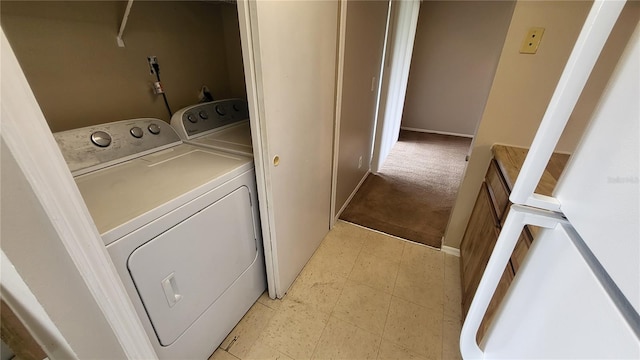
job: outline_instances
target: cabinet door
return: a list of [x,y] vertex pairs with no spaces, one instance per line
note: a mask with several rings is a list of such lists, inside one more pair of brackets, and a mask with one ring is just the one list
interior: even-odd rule
[[483,183],[475,204],[474,208],[461,244],[461,264],[463,313],[467,312],[497,239],[499,232],[495,215],[487,187],[485,183]]

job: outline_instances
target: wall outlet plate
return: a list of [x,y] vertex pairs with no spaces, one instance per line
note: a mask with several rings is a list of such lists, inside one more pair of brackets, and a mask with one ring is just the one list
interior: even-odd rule
[[545,29],[541,27],[534,27],[529,29],[520,49],[520,53],[525,54],[535,54],[538,48],[543,34]]

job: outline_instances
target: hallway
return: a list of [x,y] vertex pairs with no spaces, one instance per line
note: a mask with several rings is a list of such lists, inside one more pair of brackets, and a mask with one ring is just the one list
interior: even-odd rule
[[465,159],[471,143],[471,138],[401,130],[398,141],[394,146],[383,166],[377,174],[370,173],[340,217],[343,220],[436,248],[440,247],[467,163]]
[[458,341],[461,325],[459,258],[413,243],[379,233],[342,221],[338,221],[282,300],[271,300],[264,293],[209,360],[269,359],[459,359]]

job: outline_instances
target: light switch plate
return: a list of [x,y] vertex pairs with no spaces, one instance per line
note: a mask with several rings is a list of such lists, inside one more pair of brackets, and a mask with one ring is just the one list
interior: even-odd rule
[[538,48],[543,34],[545,29],[541,27],[534,27],[529,29],[520,49],[520,53],[525,54],[535,54]]

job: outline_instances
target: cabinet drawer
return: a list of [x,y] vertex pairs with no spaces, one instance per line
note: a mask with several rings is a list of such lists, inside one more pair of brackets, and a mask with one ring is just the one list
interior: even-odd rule
[[498,167],[494,159],[490,163],[486,176],[486,181],[489,191],[492,203],[494,207],[497,216],[499,220],[503,219],[509,200],[509,191],[503,178],[499,171]]

